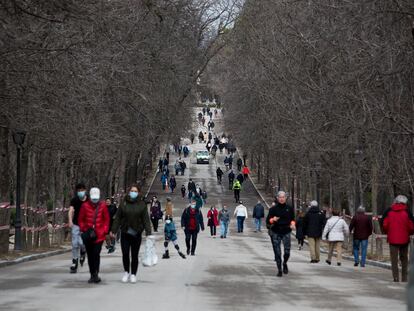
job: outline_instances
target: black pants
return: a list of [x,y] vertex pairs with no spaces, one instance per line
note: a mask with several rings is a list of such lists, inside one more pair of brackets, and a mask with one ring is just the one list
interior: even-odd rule
[[102,247],[103,242],[98,242],[100,243],[86,243],[85,245],[88,261],[89,270],[91,275],[96,275],[99,273],[100,263],[100,255]]
[[158,231],[159,219],[157,218],[151,218],[151,221],[153,225],[154,231],[156,232]]
[[216,236],[216,226],[210,226],[211,237],[212,236]]
[[[121,233],[121,245],[124,271],[136,275],[138,268],[138,255],[142,239],[140,233],[136,238],[127,233]],[[130,264],[130,257],[131,259],[131,267]]]
[[239,202],[240,200],[240,189],[234,189],[234,195],[236,202]]
[[[192,254],[194,254],[196,249],[197,242],[197,238],[198,232],[195,230],[186,230],[185,234],[186,236],[185,242],[186,240],[187,253],[189,253],[190,249],[191,248],[191,255]],[[191,246],[190,248],[190,239],[191,241]]]
[[270,232],[269,232],[274,252],[275,258],[276,263],[277,263],[278,270],[282,270],[282,261],[281,244],[283,244],[284,248],[283,262],[284,264],[288,262],[290,256],[291,242],[291,237],[290,233],[282,234],[276,233],[270,230]]

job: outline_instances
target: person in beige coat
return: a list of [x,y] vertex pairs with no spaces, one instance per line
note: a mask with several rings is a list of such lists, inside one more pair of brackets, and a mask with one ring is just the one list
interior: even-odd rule
[[341,218],[339,210],[333,209],[333,215],[327,222],[324,229],[322,237],[324,241],[328,241],[328,258],[326,261],[327,264],[331,265],[331,261],[333,254],[334,248],[337,252],[337,265],[340,266],[342,258],[342,247],[345,237],[349,235],[349,228],[345,221]]

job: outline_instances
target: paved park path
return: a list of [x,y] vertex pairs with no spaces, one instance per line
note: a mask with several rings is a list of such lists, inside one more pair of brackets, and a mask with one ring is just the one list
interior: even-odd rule
[[[390,271],[375,267],[355,268],[351,262],[344,262],[342,267],[326,265],[324,256],[320,264],[309,264],[308,250],[298,251],[296,243],[292,243],[292,255],[289,263],[290,273],[286,276],[277,279],[270,240],[265,232],[255,234],[251,217],[246,220],[247,228],[243,234],[238,234],[235,228],[235,218],[230,224],[231,230],[228,239],[211,239],[208,228],[199,235],[196,256],[182,260],[170,245],[171,259],[160,260],[157,266],[149,268],[139,267],[137,284],[123,284],[120,280],[123,275],[120,248],[113,254],[107,255],[103,250],[101,264],[101,275],[103,282],[97,285],[87,284],[89,276],[86,264],[76,275],[69,274],[70,254],[61,255],[0,269],[0,310],[148,310],[152,311],[167,310],[303,310],[406,310],[405,285],[392,283]],[[177,176],[177,193],[171,195],[162,190],[158,176],[150,192],[157,194],[164,206],[167,195],[171,197],[175,206],[174,210],[180,247],[185,250],[184,235],[179,224],[180,213],[189,201],[181,199],[179,188],[191,178],[208,192],[207,206],[226,204],[233,212],[235,205],[232,194],[227,188],[227,178],[223,178],[223,186],[217,184],[215,173],[217,163],[223,168],[224,155],[220,155],[208,165],[195,164],[194,150],[204,150],[205,144],[190,145],[192,155],[186,159],[188,169],[185,176]],[[244,187],[241,196],[250,214],[258,196],[249,181]],[[160,259],[163,251],[162,233],[157,233],[157,249]],[[222,131],[221,119],[216,119],[216,130],[219,135]],[[174,163],[177,156],[171,152],[170,163]],[[195,123],[194,132],[196,137],[200,126]],[[203,214],[206,215],[207,207],[203,207]]]

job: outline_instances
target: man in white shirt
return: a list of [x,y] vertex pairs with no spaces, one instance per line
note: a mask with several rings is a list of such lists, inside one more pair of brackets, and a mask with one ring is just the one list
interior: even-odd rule
[[234,215],[235,216],[237,217],[237,223],[238,233],[243,233],[244,223],[245,219],[249,218],[248,217],[247,208],[244,206],[242,201],[239,201],[239,205],[235,208]]

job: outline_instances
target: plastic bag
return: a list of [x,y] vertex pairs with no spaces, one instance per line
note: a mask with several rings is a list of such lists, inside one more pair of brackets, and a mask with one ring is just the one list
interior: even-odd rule
[[144,267],[150,267],[156,265],[158,262],[158,257],[156,253],[155,242],[155,236],[151,235],[146,238],[146,242],[145,246],[144,255],[142,261]]

